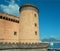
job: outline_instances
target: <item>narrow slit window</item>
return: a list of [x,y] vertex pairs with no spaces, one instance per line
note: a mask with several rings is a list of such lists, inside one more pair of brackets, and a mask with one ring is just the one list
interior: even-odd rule
[[35,31],[35,35],[37,35],[37,31]]
[[34,18],[35,17],[38,15],[34,14]]
[[35,23],[35,28],[37,25],[37,23]]
[[14,32],[14,35],[17,35],[17,32]]

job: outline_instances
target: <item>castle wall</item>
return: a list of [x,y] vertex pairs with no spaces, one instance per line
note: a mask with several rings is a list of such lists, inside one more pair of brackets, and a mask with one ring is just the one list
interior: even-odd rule
[[31,43],[33,44],[29,43],[7,43],[3,44],[5,43],[0,43],[0,51],[47,51],[48,50],[47,46],[48,48],[48,43]]
[[18,42],[19,30],[19,25],[18,18],[15,17],[7,14],[4,14],[0,13],[0,42],[12,42],[10,43],[14,42]]

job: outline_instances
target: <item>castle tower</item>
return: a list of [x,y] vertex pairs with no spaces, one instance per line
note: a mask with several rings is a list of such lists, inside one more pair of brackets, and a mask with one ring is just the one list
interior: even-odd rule
[[20,24],[20,28],[19,33],[20,31],[19,41],[24,43],[28,42],[26,43],[38,43],[39,41],[39,31],[38,27],[39,29],[38,20],[38,8],[34,6],[29,4],[24,4],[26,5],[21,6],[19,10],[20,12],[20,18],[19,19],[20,23],[18,24]]

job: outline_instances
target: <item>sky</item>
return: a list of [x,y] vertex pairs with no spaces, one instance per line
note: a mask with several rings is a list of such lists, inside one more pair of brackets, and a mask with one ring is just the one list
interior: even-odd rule
[[37,6],[39,10],[39,15],[38,13],[39,17],[39,30],[40,34],[39,32],[40,36],[40,40],[41,39],[52,37],[58,39],[60,39],[60,0],[1,0],[0,3],[0,12],[2,12],[14,15],[15,16],[19,16],[19,10],[20,6],[27,3],[32,4]]

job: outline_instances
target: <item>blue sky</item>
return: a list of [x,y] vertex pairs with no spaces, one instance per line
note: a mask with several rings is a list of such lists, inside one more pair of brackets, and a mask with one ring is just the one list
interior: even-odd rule
[[23,4],[28,3],[36,5],[39,9],[39,30],[40,28],[39,32],[40,30],[40,35],[41,39],[45,38],[54,37],[58,39],[60,38],[60,0],[1,0],[0,3],[0,12],[3,12],[11,14],[17,16],[19,16],[19,7]]

